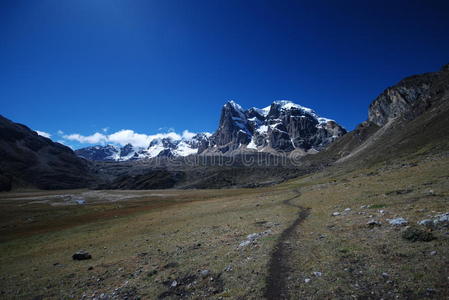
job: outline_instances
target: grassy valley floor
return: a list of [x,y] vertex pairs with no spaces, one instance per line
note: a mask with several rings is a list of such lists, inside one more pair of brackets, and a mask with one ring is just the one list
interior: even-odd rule
[[[4,299],[173,299],[183,298],[206,299],[283,299],[420,299],[424,298],[449,299],[449,229],[442,224],[432,228],[416,225],[418,221],[449,212],[449,156],[434,156],[351,171],[336,168],[300,178],[276,186],[254,189],[135,191],[25,191],[0,194],[0,297]],[[388,220],[403,217],[410,225],[433,235],[434,240],[412,242],[401,237],[405,227],[390,225]],[[81,248],[93,255],[91,260],[74,261],[71,256]],[[280,294],[266,291],[273,281],[282,283]]]

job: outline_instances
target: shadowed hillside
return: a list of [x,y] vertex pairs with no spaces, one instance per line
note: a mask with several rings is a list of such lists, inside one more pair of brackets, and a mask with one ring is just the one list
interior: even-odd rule
[[92,184],[95,180],[90,167],[90,163],[76,156],[71,149],[61,144],[52,142],[50,139],[40,136],[35,132],[23,125],[12,122],[4,117],[0,116],[0,191],[9,190],[13,188],[64,189],[86,187]]

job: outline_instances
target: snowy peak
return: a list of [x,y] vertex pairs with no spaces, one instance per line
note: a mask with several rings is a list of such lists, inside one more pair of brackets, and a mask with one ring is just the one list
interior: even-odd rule
[[266,117],[269,113],[271,109],[271,106],[270,106],[260,109],[254,107],[250,109],[257,111],[261,116]]
[[340,136],[346,133],[346,130],[331,119],[321,117],[312,109],[297,104],[288,100],[274,101],[271,105],[261,109],[255,107],[245,110],[238,104],[233,101],[227,102],[223,107],[220,120],[219,128],[211,138],[210,147],[210,151],[224,153],[236,150],[242,148],[248,148],[261,151],[268,149],[272,149],[280,151],[292,151],[296,149],[319,151]]
[[222,109],[220,119],[219,128],[215,134],[211,137],[219,146],[223,146],[232,142],[239,144],[246,144],[250,142],[251,133],[249,123],[244,111],[240,105],[231,100],[224,105]]
[[246,119],[245,112],[240,105],[231,100],[224,105],[222,110],[222,114],[221,118],[223,122],[221,122],[222,125],[225,124],[224,119],[227,119],[232,120],[236,123],[240,123],[239,127],[243,128],[245,125]]
[[168,138],[153,140],[147,150],[148,154],[148,158],[157,157],[173,157],[186,156],[196,154],[203,150],[207,145],[210,134],[204,133],[194,135],[193,137],[183,137],[179,139]]
[[135,154],[139,150],[134,148],[131,144],[128,144],[123,147],[121,147],[114,145],[96,146],[83,148],[74,151],[79,156],[90,160],[99,161],[121,161],[130,160]]
[[303,115],[308,114],[316,118],[318,118],[318,117],[314,110],[311,109],[294,103],[292,101],[286,100],[278,100],[280,101],[275,101],[271,106],[269,115],[277,112],[280,113],[287,111],[291,112],[296,115]]
[[225,102],[224,108],[228,108],[227,109],[231,108],[236,111],[241,112],[243,113],[244,111],[242,107],[233,100],[229,100],[226,104]]
[[331,119],[321,117],[312,109],[297,104],[288,100],[275,101],[270,105],[261,109],[255,107],[245,110],[234,101],[230,100],[223,105],[218,130],[213,134],[203,133],[193,134],[187,131],[180,136],[176,134],[152,139],[147,148],[135,147],[130,144],[121,147],[112,145],[88,147],[74,151],[79,155],[90,160],[109,161],[123,161],[161,157],[180,157],[198,154],[217,153],[231,153],[236,150],[243,149],[249,149],[253,151],[276,151],[289,152],[299,149],[305,153],[320,151],[336,139],[347,132],[344,128]]
[[313,113],[315,112],[311,109],[297,104],[289,100],[279,100],[273,102],[272,107],[275,106],[280,107],[280,108],[285,110],[296,109],[304,111],[309,113]]
[[208,145],[210,134],[208,133],[200,133],[192,136],[188,135],[184,135],[179,138],[170,137],[162,138],[155,138],[151,140],[148,147],[136,147],[130,144],[121,147],[114,145],[96,146],[79,149],[74,152],[79,156],[90,160],[99,161],[126,161],[152,158],[157,157],[175,157],[186,156],[200,153],[206,149]]
[[313,109],[296,104],[289,100],[280,100],[274,102],[270,107],[268,115],[273,116],[278,116],[282,114],[289,114],[295,116],[304,116],[308,115],[316,119],[318,123],[323,124],[333,120],[327,118],[323,118],[317,115],[317,114]]

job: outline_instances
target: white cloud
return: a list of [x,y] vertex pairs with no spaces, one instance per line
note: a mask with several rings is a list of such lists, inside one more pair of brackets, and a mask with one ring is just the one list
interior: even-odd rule
[[104,127],[106,128],[102,128],[103,133],[107,133],[109,129],[109,127]]
[[136,133],[132,130],[121,130],[119,131],[114,133],[108,136],[108,141],[122,145],[131,144],[138,147],[148,147],[148,144],[149,146],[151,139],[149,135]]
[[181,139],[181,136],[178,134],[174,132],[170,132],[166,133],[160,133],[153,135],[148,136],[152,139],[162,139],[167,138],[175,140],[177,140]]
[[63,134],[64,136],[64,132],[62,130],[58,130],[57,133],[57,134],[62,136]]
[[193,133],[188,130],[184,130],[182,134],[182,137],[185,139],[189,139],[193,138],[196,134],[197,133]]
[[109,143],[118,144],[122,146],[127,144],[131,144],[138,147],[148,147],[152,140],[168,138],[174,140],[179,140],[183,138],[192,138],[195,134],[187,130],[183,132],[182,136],[174,132],[162,133],[151,135],[137,133],[132,130],[124,129],[108,135],[98,132],[88,136],[77,134],[63,135],[62,137],[67,140],[74,141],[85,144],[102,144]]
[[63,138],[68,140],[77,141],[81,143],[94,144],[102,144],[108,141],[108,140],[107,136],[97,132],[92,135],[88,136],[84,136],[79,134],[76,134],[64,135]]
[[36,131],[38,135],[48,138],[51,138],[51,134],[48,133],[43,131],[35,130]]

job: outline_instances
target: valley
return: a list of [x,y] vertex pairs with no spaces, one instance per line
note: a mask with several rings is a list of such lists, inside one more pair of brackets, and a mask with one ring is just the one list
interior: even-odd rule
[[[254,189],[120,191],[31,191],[3,193],[0,201],[1,213],[1,296],[36,299],[176,299],[184,297],[218,299],[259,299],[265,295],[269,299],[295,297],[385,299],[443,298],[448,292],[449,231],[446,223],[437,224],[431,232],[435,240],[411,242],[401,236],[405,226],[392,226],[388,220],[403,217],[411,227],[427,230],[416,222],[447,213],[449,155],[424,154],[388,165],[380,163],[369,168],[350,170],[340,167],[291,180],[276,186]],[[273,297],[267,290],[273,280],[284,284],[285,295]],[[92,260],[72,261],[72,254],[81,249],[92,254]],[[288,268],[278,273],[270,267],[271,259],[279,259]],[[298,226],[291,227],[300,212],[296,205],[309,211]],[[74,199],[84,198],[85,204],[70,204],[67,195]],[[284,250],[281,257],[274,257],[280,241]],[[372,219],[380,225],[367,225]],[[285,205],[287,199],[293,206]]]

